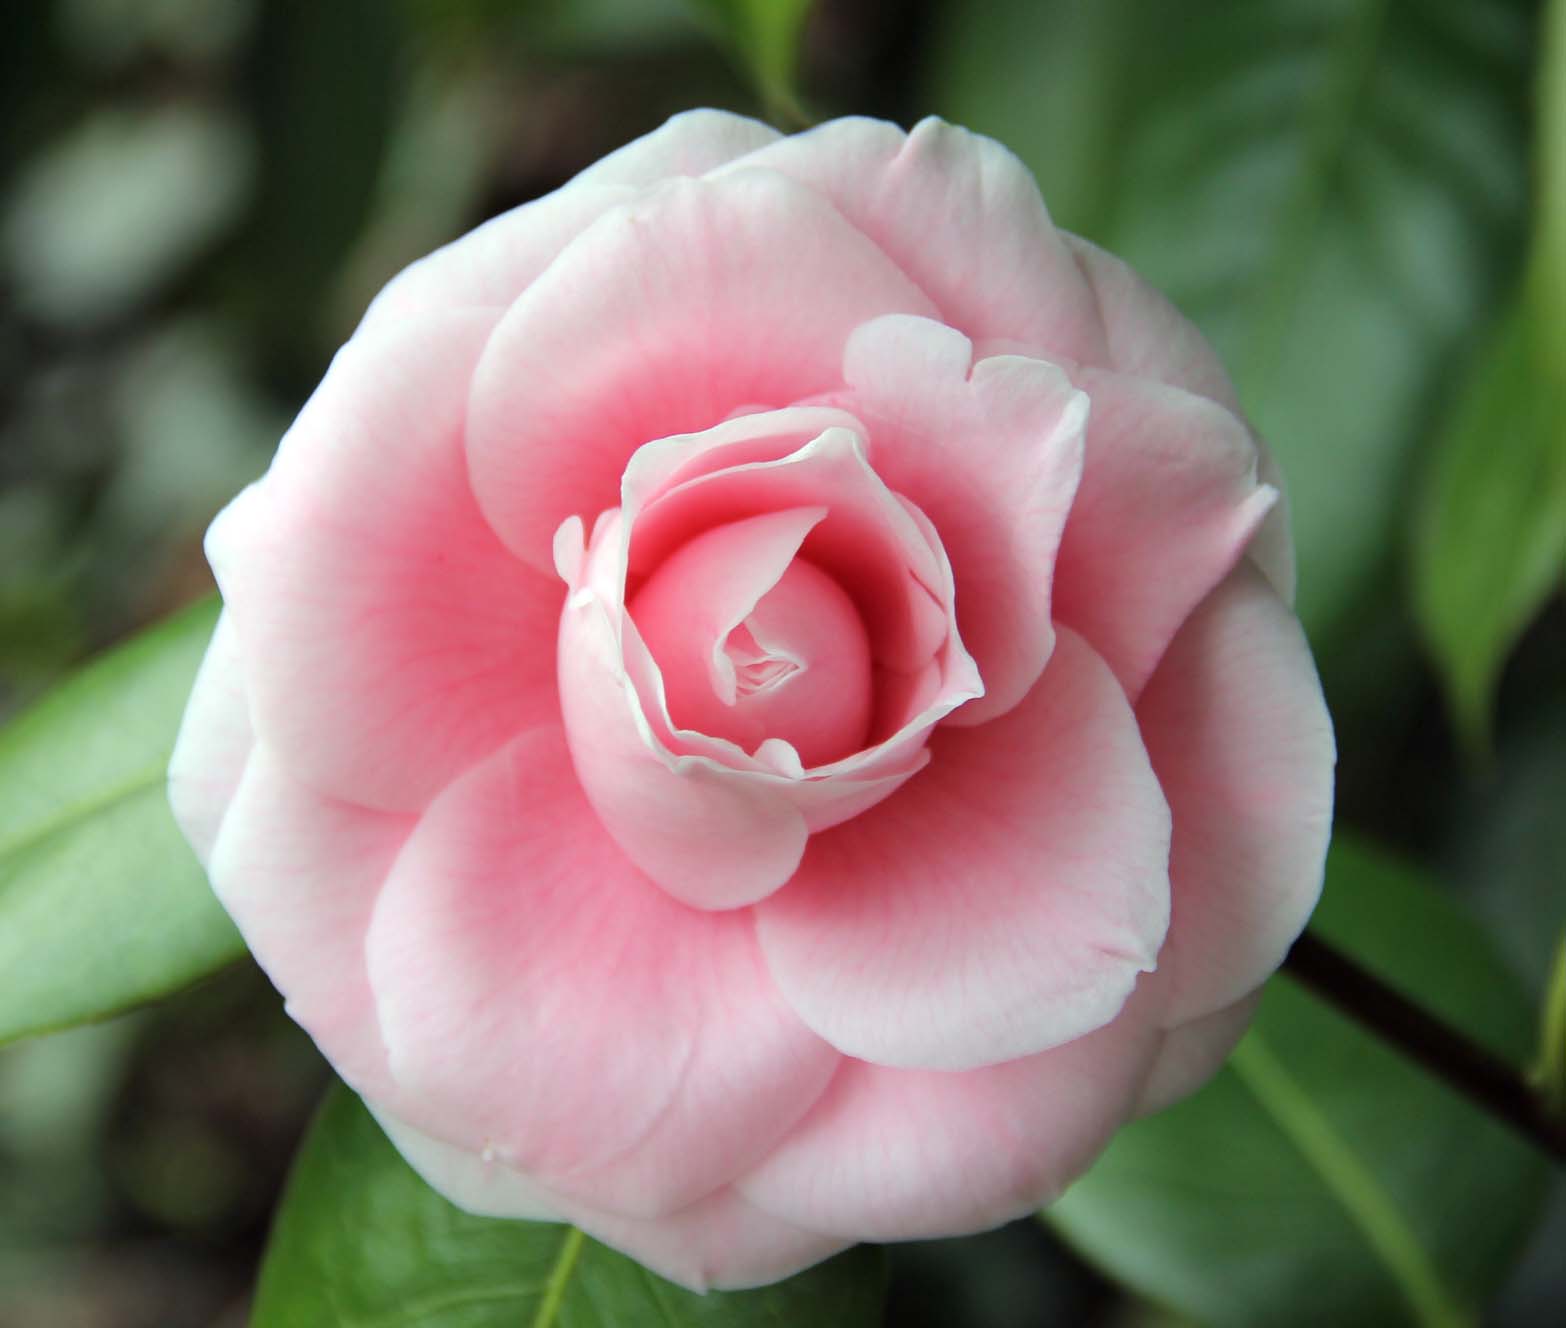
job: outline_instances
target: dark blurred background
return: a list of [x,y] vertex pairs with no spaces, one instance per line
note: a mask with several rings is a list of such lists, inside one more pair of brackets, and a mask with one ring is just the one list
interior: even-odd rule
[[[1537,5],[1521,0],[1188,0],[820,0],[806,24],[800,83],[812,114],[879,114],[907,124],[931,111],[1003,138],[1035,168],[1057,219],[1128,256],[1214,336],[1290,479],[1302,560],[1302,612],[1319,655],[1341,741],[1340,822],[1381,840],[1458,891],[1536,992],[1566,913],[1566,616],[1558,593],[1528,619],[1497,682],[1493,738],[1462,743],[1416,624],[1410,577],[1418,514],[1445,421],[1516,285],[1529,232]],[[556,187],[596,157],[691,105],[761,112],[743,63],[705,5],[675,0],[8,0],[0,9],[0,716],[28,701],[88,655],[211,588],[199,541],[216,509],[254,475],[373,293],[404,264],[493,214]],[[259,973],[246,965],[156,1009],[0,1051],[0,1328],[156,1328],[241,1323],[270,1208],[326,1072]],[[1034,1223],[974,1241],[897,1252],[892,1325],[1169,1324],[1097,1278]],[[1553,1218],[1494,1313],[1497,1325],[1555,1324],[1566,1300],[1566,1213],[1557,1193]]]

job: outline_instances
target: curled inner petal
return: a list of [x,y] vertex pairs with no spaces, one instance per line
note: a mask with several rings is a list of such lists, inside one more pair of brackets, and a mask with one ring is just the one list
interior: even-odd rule
[[718,527],[694,539],[661,565],[627,606],[664,678],[670,718],[681,728],[729,740],[752,754],[768,738],[790,743],[804,766],[821,765],[848,755],[864,746],[872,708],[870,645],[854,602],[828,574],[797,556],[769,586],[753,580],[739,601],[711,598],[713,583],[740,578],[760,518]]

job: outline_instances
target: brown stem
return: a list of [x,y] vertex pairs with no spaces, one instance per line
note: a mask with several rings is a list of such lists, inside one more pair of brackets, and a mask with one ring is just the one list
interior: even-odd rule
[[1319,937],[1307,932],[1295,942],[1282,967],[1296,979],[1561,1163],[1566,1163],[1566,1120],[1553,1115],[1519,1070],[1411,1001]]

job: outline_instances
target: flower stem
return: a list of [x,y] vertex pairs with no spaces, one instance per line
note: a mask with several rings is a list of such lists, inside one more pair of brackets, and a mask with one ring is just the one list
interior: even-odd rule
[[1307,931],[1294,944],[1282,966],[1290,975],[1561,1163],[1566,1163],[1566,1118],[1551,1111],[1544,1098],[1532,1087],[1524,1073],[1419,1006],[1317,936]]

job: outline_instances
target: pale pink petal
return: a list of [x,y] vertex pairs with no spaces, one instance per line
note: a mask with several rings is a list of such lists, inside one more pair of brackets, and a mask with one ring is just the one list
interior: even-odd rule
[[214,890],[242,933],[253,955],[287,1000],[286,1010],[310,1035],[346,1081],[361,1091],[382,1095],[390,1093],[385,1054],[366,970],[364,943],[377,893],[414,824],[413,816],[379,813],[322,795],[291,777],[264,743],[254,750],[210,859],[209,873]]
[[254,745],[240,651],[229,614],[221,613],[193,686],[169,765],[169,800],[176,820],[199,860],[206,866]]
[[679,180],[660,185],[634,203],[608,213],[573,242],[507,313],[478,368],[471,404],[468,445],[473,481],[482,509],[511,549],[543,571],[551,570],[551,539],[563,520],[575,514],[588,520],[619,502],[621,477],[636,448],[650,440],[707,429],[743,408],[785,405],[838,386],[842,346],[855,325],[883,312],[934,312],[926,297],[820,196],[774,172],[744,170],[716,180]]
[[1173,1026],[1232,1004],[1275,969],[1307,920],[1319,895],[1333,804],[1334,738],[1314,667],[1301,627],[1258,571],[1243,562],[1182,628],[1138,704],[1138,716],[1152,761],[1173,810],[1175,827],[1171,858],[1173,910],[1168,941],[1160,962],[1173,983],[1166,1019]]
[[831,1075],[838,1057],[800,1024],[770,982],[746,912],[704,913],[676,903],[633,868],[603,833],[575,784],[560,733],[535,729],[453,784],[427,812],[393,869],[377,904],[367,943],[369,968],[394,1077],[404,1094],[393,1110],[413,1127],[528,1172],[556,1192],[621,1212],[654,1215],[682,1207],[709,1193],[766,1152],[813,1102]]
[[703,757],[674,755],[656,743],[637,690],[625,669],[628,652],[650,660],[631,619],[585,589],[574,593],[561,618],[559,636],[561,706],[575,772],[602,826],[627,857],[669,894],[697,908],[739,908],[771,893],[793,876],[809,833],[801,812],[773,786],[734,777],[734,773]]
[[759,1209],[732,1190],[723,1190],[686,1209],[650,1220],[640,1220],[603,1213],[577,1212],[576,1224],[600,1242],[616,1248],[663,1277],[698,1292],[713,1290],[740,1290],[771,1284],[809,1267],[859,1241],[859,1236],[837,1237],[803,1229]]
[[1062,369],[1043,361],[1007,356],[971,363],[971,345],[962,334],[926,319],[891,315],[856,329],[844,357],[849,391],[837,400],[866,423],[873,466],[889,487],[916,503],[935,528],[952,566],[962,640],[978,665],[986,693],[952,714],[950,724],[978,724],[1016,706],[1038,677],[1053,645],[1049,598],[1055,555],[1081,472],[1087,398],[1074,389]]
[[767,740],[787,741],[806,766],[821,765],[864,747],[871,716],[871,659],[866,631],[853,601],[823,570],[797,556],[800,544],[828,514],[825,507],[770,512],[712,527],[691,539],[660,564],[628,604],[628,610],[661,671],[669,714],[680,727],[730,739],[752,754]]
[[1077,636],[1062,629],[1052,660],[1026,701],[998,721],[973,729],[940,728],[930,737],[931,764],[888,801],[812,840],[794,880],[758,906],[758,932],[771,969],[785,995],[807,1024],[848,1056],[904,1068],[962,1070],[1040,1052],[1098,1028],[1115,1016],[1143,970],[1152,969],[1167,923],[1169,815],[1128,706],[1107,667]]
[[[698,433],[676,435],[651,441],[635,451],[621,480],[621,509],[624,519],[634,523],[657,499],[681,484],[736,466],[778,461],[795,453],[833,427],[864,435],[863,425],[844,411],[823,407],[803,406],[741,414]],[[633,576],[643,574],[674,547],[649,538],[644,528],[631,555],[629,570]]]
[[867,459],[862,439],[850,429],[834,426],[789,456],[701,475],[668,488],[639,515],[631,535],[630,556],[633,564],[655,566],[662,556],[705,528],[781,509],[821,506],[826,514],[804,541],[802,554],[834,577],[859,605],[877,663],[899,673],[921,670],[951,636],[952,575],[938,540],[888,487]]
[[1074,360],[1100,362],[1106,350],[1094,298],[1061,234],[1054,228],[1028,169],[1000,143],[932,118],[921,121],[908,135],[886,121],[842,118],[761,149],[738,164],[772,167],[822,191],[844,216],[879,245],[934,300],[942,320],[980,342],[999,341]]
[[[1207,397],[1239,416],[1239,401],[1227,372],[1207,339],[1162,295],[1119,258],[1078,237],[1064,235],[1095,297],[1108,340],[1108,356],[1101,364],[1124,373],[1151,378]],[[1295,568],[1286,501],[1280,498],[1254,537],[1248,552],[1287,603],[1293,603],[1295,584]],[[1252,435],[1261,457],[1260,479],[1283,492],[1281,472],[1263,440]]]
[[644,188],[669,177],[701,175],[780,139],[779,132],[758,120],[715,109],[699,108],[674,115],[657,129],[612,152],[579,174],[568,188],[583,183]]
[[457,1147],[413,1128],[378,1103],[365,1098],[367,1108],[405,1161],[433,1188],[458,1207],[477,1216],[555,1222],[561,1221],[560,1201],[537,1182],[486,1154]]
[[1258,480],[1258,456],[1248,431],[1237,417],[1205,398],[1152,381],[1098,370],[1083,370],[1077,382],[1091,397],[1084,472],[1059,554],[1054,590],[1055,619],[1079,631],[1108,662],[1131,698],[1135,699],[1182,622],[1239,560],[1276,499],[1278,491]]
[[870,1240],[898,1240],[967,1234],[1022,1216],[1050,1201],[1091,1162],[1130,1112],[1159,1038],[1148,1002],[1137,997],[1111,1025],[1046,1052],[959,1074],[882,1068],[857,1061],[847,1061],[817,1105],[761,1165],[736,1183],[756,1205],[802,1226]]
[[404,318],[474,307],[502,309],[510,305],[572,239],[610,208],[632,200],[642,188],[670,175],[698,175],[779,138],[776,132],[759,122],[719,111],[697,110],[676,116],[661,127],[605,157],[559,189],[494,218],[403,270],[372,302],[359,330]]
[[629,1217],[594,1208],[550,1192],[548,1188],[494,1159],[453,1147],[416,1130],[367,1102],[389,1139],[418,1174],[455,1205],[481,1216],[572,1222],[600,1242],[620,1251],[662,1276],[700,1293],[712,1289],[738,1289],[769,1284],[810,1266],[854,1243],[854,1238],[845,1239],[802,1230],[755,1207],[731,1189],[723,1189],[686,1208],[651,1219]]
[[1258,989],[1229,1006],[1169,1030],[1164,1037],[1137,1105],[1138,1115],[1152,1114],[1173,1105],[1203,1085],[1217,1072],[1250,1025],[1263,993]]
[[416,810],[457,774],[525,728],[558,718],[552,641],[565,591],[558,580],[519,564],[487,529],[467,483],[462,434],[468,380],[493,321],[489,315],[437,315],[356,338],[346,346],[293,426],[268,474],[219,516],[206,544],[243,651],[256,731],[299,777],[324,791],[386,810]]
[[357,334],[412,318],[471,309],[504,310],[539,276],[563,248],[603,213],[636,197],[635,189],[619,185],[575,183],[495,217],[405,268],[370,303]]

